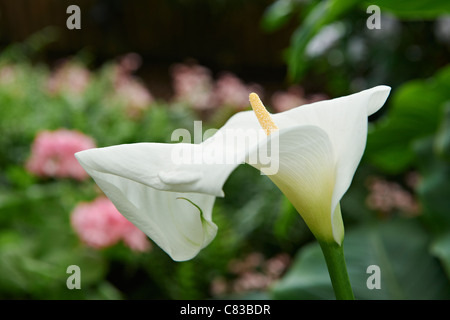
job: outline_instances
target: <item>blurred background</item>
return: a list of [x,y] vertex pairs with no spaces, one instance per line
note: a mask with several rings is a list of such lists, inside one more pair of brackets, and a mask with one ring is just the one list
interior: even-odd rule
[[[243,165],[233,172],[224,187],[226,198],[216,199],[212,220],[220,227],[215,240],[192,261],[175,262],[118,213],[74,159],[73,153],[84,149],[136,142],[169,142],[173,129],[182,128],[193,130],[194,120],[203,120],[203,130],[220,127],[234,113],[249,109],[248,94],[255,90],[273,114],[304,104],[349,94],[381,84],[393,87],[385,107],[371,117],[365,155],[341,206],[346,230],[345,253],[352,285],[357,299],[450,299],[450,21],[450,3],[445,0],[374,1],[336,0],[213,0],[83,0],[0,0],[0,299],[334,299],[334,295],[321,251],[302,219],[273,183],[253,168]],[[81,289],[67,289],[68,266],[79,265],[81,272]],[[73,13],[65,12],[71,4],[80,7],[81,29],[68,30],[66,23]],[[379,265],[381,272],[381,289],[368,289],[369,265]],[[375,4],[380,12],[367,9]]]

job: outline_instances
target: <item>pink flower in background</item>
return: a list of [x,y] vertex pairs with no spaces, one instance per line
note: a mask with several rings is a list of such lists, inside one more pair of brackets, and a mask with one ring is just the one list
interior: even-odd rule
[[140,116],[141,112],[147,109],[150,104],[154,102],[154,98],[150,91],[139,77],[134,76],[133,73],[141,66],[142,62],[140,55],[133,53],[128,53],[120,58],[118,62],[111,68],[111,77],[113,88],[113,92],[108,98],[107,104],[115,103],[113,101],[117,101],[124,106],[126,113],[131,117],[136,117]]
[[211,284],[211,293],[216,296],[253,291],[265,290],[280,278],[284,274],[291,262],[291,259],[289,255],[285,253],[281,253],[267,260],[265,258],[261,253],[255,252],[245,257],[241,260],[231,260],[229,264],[228,269],[231,275],[234,275],[234,279],[227,280],[221,276],[214,279]]
[[76,95],[80,94],[84,92],[88,86],[91,78],[91,74],[89,70],[81,64],[69,61],[62,64],[53,72],[48,80],[47,85],[47,89],[51,94],[66,93]]
[[219,76],[217,80],[215,81],[210,70],[203,66],[196,64],[175,64],[172,69],[174,96],[175,101],[184,102],[191,106],[193,109],[202,111],[207,110],[216,109],[223,106],[230,106],[239,111],[245,109],[249,104],[248,97],[251,92],[258,92],[260,95],[262,90],[259,85],[253,84],[247,85],[239,78],[234,74],[230,72],[225,72]]
[[135,251],[145,252],[151,250],[151,245],[149,240],[147,236],[130,222],[124,218],[127,222],[122,225],[123,230],[122,235],[122,239],[127,246],[131,249]]
[[121,81],[118,81],[115,86],[115,92],[116,96],[119,100],[125,104],[125,108],[128,114],[132,117],[139,116],[140,112],[148,108],[148,107],[154,100],[153,96],[147,88],[139,81],[133,77],[129,76],[121,79]]
[[67,177],[74,178],[78,180],[82,180],[88,177],[88,175],[75,158],[74,154],[80,151],[96,147],[95,142],[89,137],[80,132],[64,129],[60,129],[55,131],[42,131],[38,133],[33,143],[31,151],[31,156],[27,162],[26,167],[28,171],[38,176],[45,177],[54,177],[63,178]]
[[18,68],[13,65],[4,65],[4,66],[0,68],[0,84],[4,85],[13,83],[17,80],[18,76],[18,72],[17,69]]
[[148,251],[151,247],[150,242],[145,234],[138,229],[119,212],[108,198],[102,196],[89,203],[85,202],[80,203],[74,210],[71,215],[71,223],[74,229],[82,241],[89,246],[98,249],[109,247],[116,244],[121,240],[129,247],[133,250],[138,251]]
[[282,112],[302,105],[311,103],[327,99],[327,96],[321,94],[317,94],[306,97],[304,90],[301,86],[292,86],[286,90],[288,91],[279,91],[275,92],[272,96],[272,106],[276,112]]
[[202,66],[198,65],[177,64],[173,66],[172,71],[174,95],[175,100],[187,103],[197,110],[204,110],[213,108],[214,106],[212,102],[212,95],[214,83],[210,70]]
[[139,54],[132,52],[130,52],[120,57],[119,62],[119,67],[124,73],[129,74],[130,74],[136,71],[141,67],[142,63],[142,58]]
[[249,100],[248,98],[250,93],[255,92],[261,95],[261,88],[256,85],[247,85],[240,79],[235,75],[228,72],[223,74],[217,79],[214,92],[215,103],[219,106],[227,105],[235,107],[238,110],[242,110],[249,106]]
[[377,177],[371,177],[368,181],[368,185],[369,193],[367,199],[367,203],[370,208],[385,213],[389,213],[395,210],[399,210],[403,213],[411,215],[416,215],[420,213],[420,206],[412,193],[402,187],[399,183],[390,181]]
[[83,242],[89,246],[96,248],[103,248],[111,246],[117,243],[122,238],[122,221],[123,217],[116,210],[113,204],[106,198],[99,198],[90,203],[82,202],[73,210],[71,217],[71,222],[73,227]]

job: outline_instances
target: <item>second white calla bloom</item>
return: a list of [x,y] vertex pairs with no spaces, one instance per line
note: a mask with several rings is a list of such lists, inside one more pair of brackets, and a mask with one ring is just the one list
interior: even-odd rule
[[[352,95],[302,106],[274,115],[264,114],[265,110],[248,111],[237,113],[214,135],[200,144],[182,144],[138,143],[86,150],[76,154],[77,159],[122,214],[144,232],[176,261],[189,260],[212,241],[218,230],[212,219],[212,213],[215,197],[224,195],[222,188],[230,173],[242,162],[247,162],[267,174],[293,204],[317,239],[321,241],[342,243],[344,231],[339,202],[350,185],[365,148],[367,135],[368,117],[382,107],[391,89],[386,86],[378,86]],[[258,150],[276,144],[276,154],[271,155],[276,163],[276,171],[271,170],[263,163],[249,161]],[[243,138],[251,131],[263,132],[245,148],[237,149],[227,139],[231,133],[242,132]],[[220,163],[207,157],[212,154],[216,156],[221,154],[234,161]],[[192,161],[186,161],[181,155],[188,155]],[[253,96],[252,105],[258,104]]]

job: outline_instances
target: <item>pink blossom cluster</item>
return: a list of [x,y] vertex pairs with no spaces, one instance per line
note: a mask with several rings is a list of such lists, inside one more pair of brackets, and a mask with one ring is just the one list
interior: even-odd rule
[[258,290],[265,290],[285,273],[291,261],[290,255],[283,253],[281,253],[271,258],[266,260],[264,256],[258,252],[252,252],[241,260],[237,259],[231,260],[228,266],[229,272],[237,277],[232,280],[226,280],[221,277],[214,279],[211,285],[211,292],[214,296],[218,296],[226,294],[239,293]]
[[212,109],[214,107],[211,100],[212,98],[212,92],[214,85],[213,79],[210,70],[205,67],[195,64],[191,65],[185,64],[175,64],[172,68],[173,87],[176,101],[181,101],[187,103],[195,109],[200,110]]
[[285,91],[278,91],[273,94],[271,98],[272,105],[273,109],[277,112],[282,112],[302,105],[324,100],[329,98],[323,94],[317,94],[309,96],[306,96],[303,88],[299,85],[295,85],[290,87]]
[[420,207],[413,194],[404,188],[397,182],[388,181],[384,179],[376,177],[371,177],[368,181],[369,194],[367,198],[367,203],[370,208],[385,213],[389,213],[395,210],[398,210],[404,214],[415,215],[420,212]]
[[239,110],[246,108],[249,104],[248,96],[251,92],[255,91],[260,93],[261,90],[259,86],[254,84],[247,85],[233,73],[227,72],[220,75],[215,82],[211,71],[206,67],[196,64],[177,64],[172,67],[172,72],[174,95],[175,101],[180,101],[186,103],[196,110],[206,110],[215,109],[224,106],[230,106]]
[[226,105],[234,107],[238,110],[242,110],[249,106],[249,93],[254,92],[261,94],[262,90],[260,86],[256,84],[252,84],[246,85],[242,80],[232,73],[226,72],[219,76],[216,82],[214,93],[215,100],[215,105],[220,106]]
[[115,245],[121,240],[130,248],[135,251],[145,252],[151,249],[151,243],[145,234],[135,226],[120,213],[109,199],[103,196],[101,196],[91,202],[83,202],[77,205],[71,215],[71,224],[83,243],[91,247],[98,249],[106,248]]
[[65,61],[55,69],[56,70],[52,73],[47,82],[47,89],[50,94],[55,94],[66,93],[74,95],[82,94],[85,91],[89,84],[91,79],[91,72],[84,66],[82,64],[71,61]]
[[144,85],[140,79],[132,74],[142,65],[141,57],[135,53],[129,53],[120,58],[119,62],[114,67],[113,73],[114,99],[118,99],[119,102],[125,105],[125,109],[129,116],[134,117],[139,116],[140,112],[148,108],[151,103],[154,102],[154,98],[149,89]]
[[147,109],[148,107],[154,100],[153,96],[143,83],[136,79],[132,77],[128,77],[126,78],[122,78],[121,81],[117,82],[115,86],[115,92],[116,96],[120,101],[124,103],[126,112],[132,117],[138,116],[141,111]]
[[13,65],[5,65],[0,68],[0,84],[5,85],[14,83],[17,79],[18,75],[17,67]]
[[88,175],[75,158],[74,154],[80,151],[96,147],[94,140],[80,132],[66,129],[59,129],[55,131],[44,130],[38,133],[32,145],[31,151],[31,155],[26,164],[27,170],[35,175],[43,177],[52,177],[63,178],[67,177],[82,180],[88,177]]

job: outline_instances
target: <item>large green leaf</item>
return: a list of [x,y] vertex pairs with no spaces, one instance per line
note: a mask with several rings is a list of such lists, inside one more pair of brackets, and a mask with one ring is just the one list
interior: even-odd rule
[[413,149],[413,143],[418,140],[434,133],[438,130],[446,101],[450,101],[450,67],[447,67],[430,79],[422,80],[414,80],[405,84],[394,92],[388,101],[388,111],[385,117],[377,122],[369,131],[366,155],[371,162],[381,169],[389,173],[398,173],[408,168],[413,163],[416,156]]
[[421,176],[420,180],[417,187],[417,193],[421,201],[423,212],[423,216],[429,227],[435,232],[444,232],[450,230],[450,198],[447,193],[450,187],[450,165],[437,156],[434,152],[435,141],[434,136],[417,141],[414,145],[414,148],[417,153],[418,162],[418,166]]
[[[344,250],[350,279],[356,299],[450,299],[450,284],[436,259],[428,253],[429,240],[427,234],[415,220],[393,220],[388,222],[378,222],[371,225],[365,225],[349,231],[344,242]],[[288,273],[271,289],[275,299],[335,299],[322,253],[318,244],[314,242],[300,251]],[[366,282],[373,273],[367,273],[367,268],[372,265],[377,265],[380,269],[381,289],[368,289]]]

